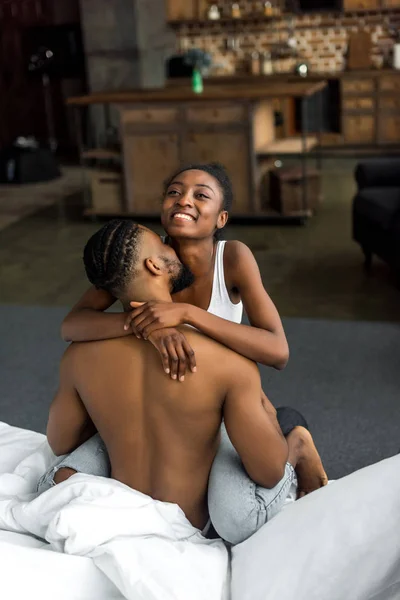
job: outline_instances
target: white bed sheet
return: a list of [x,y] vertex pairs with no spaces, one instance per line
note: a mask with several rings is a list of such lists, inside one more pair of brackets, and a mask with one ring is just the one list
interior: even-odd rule
[[[53,551],[48,543],[31,535],[0,530],[0,598],[7,600],[55,600],[122,600],[123,596],[104,574],[95,566],[92,559],[79,556],[73,556]],[[45,440],[45,435],[13,427],[0,422],[0,475],[12,472],[18,464],[41,446]],[[48,459],[54,458],[49,452]]]
[[6,600],[73,600],[122,600],[123,596],[105,575],[96,567],[91,559],[54,552],[32,537],[13,533],[0,532],[0,597]]

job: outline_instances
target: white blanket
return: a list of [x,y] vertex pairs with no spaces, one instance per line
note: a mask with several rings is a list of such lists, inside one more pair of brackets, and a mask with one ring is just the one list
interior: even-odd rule
[[[0,529],[12,532],[30,534],[46,540],[54,551],[93,559],[94,563],[128,600],[221,600],[228,597],[229,566],[227,549],[220,540],[208,541],[189,523],[181,509],[177,505],[158,502],[116,481],[80,474],[36,497],[35,490],[38,479],[54,458],[43,436],[36,438],[36,447],[31,435],[27,449],[18,453],[19,464],[15,466],[15,459],[3,455],[0,465]],[[15,429],[0,424],[0,439],[4,450],[7,446],[6,439],[15,436]],[[4,471],[10,466],[15,468],[12,473]],[[9,545],[11,555],[16,547]]]

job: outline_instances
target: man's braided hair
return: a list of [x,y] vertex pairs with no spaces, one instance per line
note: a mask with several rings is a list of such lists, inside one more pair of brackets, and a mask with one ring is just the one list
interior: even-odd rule
[[133,276],[136,268],[139,256],[140,238],[143,231],[134,221],[119,219],[114,219],[105,225],[89,239],[85,247],[83,259],[87,276],[89,280],[96,288],[103,289],[118,297],[124,292],[129,278]]

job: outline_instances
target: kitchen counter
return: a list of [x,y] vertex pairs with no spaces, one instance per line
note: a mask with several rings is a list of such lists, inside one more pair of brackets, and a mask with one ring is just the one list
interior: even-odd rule
[[188,102],[199,102],[225,100],[258,100],[270,98],[289,97],[309,97],[326,88],[326,81],[310,81],[298,78],[292,81],[277,81],[272,78],[264,80],[251,82],[247,80],[242,83],[236,82],[220,82],[210,85],[205,84],[203,93],[195,94],[189,85],[175,86],[169,86],[162,88],[125,91],[96,93],[84,96],[68,98],[67,104],[77,106],[86,106],[94,104],[121,104],[144,103],[150,104],[159,103]]

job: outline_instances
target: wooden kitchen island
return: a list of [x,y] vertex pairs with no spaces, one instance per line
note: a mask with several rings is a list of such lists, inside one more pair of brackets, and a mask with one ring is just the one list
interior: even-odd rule
[[[93,203],[87,212],[94,215],[115,216],[159,216],[162,185],[164,180],[181,166],[188,163],[217,161],[225,165],[233,181],[235,196],[233,216],[266,217],[269,213],[262,194],[263,161],[269,156],[300,155],[303,169],[303,204],[297,216],[303,218],[308,216],[306,174],[308,153],[319,144],[318,135],[307,136],[307,100],[327,87],[325,81],[298,80],[287,82],[268,82],[241,84],[215,84],[206,86],[202,94],[194,94],[189,86],[171,86],[161,89],[103,93],[71,98],[67,101],[80,118],[82,109],[98,104],[108,107],[113,104],[119,111],[121,149],[120,158],[123,173],[121,178],[123,193],[116,200],[115,189],[118,179],[114,179],[114,190],[108,204],[106,194],[101,203]],[[298,138],[277,139],[275,132],[274,100],[283,98],[301,98],[303,108],[303,134]],[[79,124],[79,142],[82,161],[118,157],[118,150],[107,148],[87,148],[82,141],[81,128]]]

